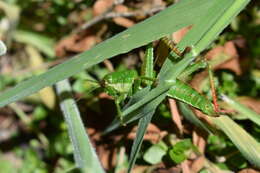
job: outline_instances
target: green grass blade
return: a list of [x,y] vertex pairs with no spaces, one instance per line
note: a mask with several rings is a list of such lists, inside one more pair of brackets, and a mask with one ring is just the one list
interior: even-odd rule
[[207,125],[206,125],[201,121],[197,118],[197,117],[188,106],[187,104],[180,102],[178,102],[178,105],[182,114],[184,117],[186,119],[198,127],[201,127],[199,128],[203,129],[209,133],[211,133],[211,129],[208,128]]
[[[5,106],[5,105],[18,100],[24,97],[32,94],[47,86],[53,85],[57,82],[67,78],[83,70],[101,62],[104,60],[120,54],[128,52],[133,49],[149,43],[175,31],[185,26],[192,24],[198,20],[201,16],[205,15],[205,11],[212,5],[211,1],[205,0],[184,0],[168,8],[156,15],[148,19],[143,22],[132,27],[108,40],[101,43],[92,49],[82,53],[67,61],[61,64],[56,66],[45,73],[36,77],[33,77],[19,84],[15,87],[6,91],[0,95],[0,107]],[[165,19],[171,19],[172,23]]]
[[13,37],[15,40],[15,41],[27,44],[29,44],[35,47],[39,50],[45,54],[50,57],[54,57],[55,55],[54,48],[53,50],[54,44],[54,40],[52,40],[52,39],[37,33],[32,32],[28,31],[18,30],[14,32]]
[[225,95],[222,95],[222,100],[226,102],[229,106],[245,116],[249,119],[255,123],[260,126],[260,115],[253,111],[247,107],[232,99]]
[[4,43],[0,40],[0,56],[5,54],[7,50],[7,49]]
[[[134,104],[143,97],[149,93],[150,89],[150,87],[146,87],[139,91],[134,94],[126,105],[124,106],[122,110],[124,110],[130,106]],[[110,126],[105,129],[103,133],[105,135],[110,132],[119,127],[120,127],[120,122],[119,124],[117,117],[110,125]]]
[[56,88],[59,95],[61,101],[60,102],[61,109],[65,118],[65,120],[68,126],[68,130],[70,138],[71,141],[73,146],[74,152],[74,156],[77,166],[85,171],[90,172],[94,172],[103,173],[104,171],[100,163],[93,147],[86,133],[83,123],[81,119],[80,114],[72,95],[71,94],[71,88],[69,83],[68,80],[65,80],[61,81],[56,84]]
[[140,119],[138,123],[138,127],[136,135],[136,139],[135,137],[134,142],[131,148],[131,152],[129,160],[129,164],[128,171],[126,172],[130,173],[134,165],[139,152],[143,141],[143,138],[147,129],[148,126],[151,121],[152,118],[154,114],[154,112],[150,112],[152,113],[146,114],[148,115]]
[[226,116],[220,116],[222,117],[215,118],[211,118],[216,125],[227,135],[236,146],[246,159],[259,168],[260,168],[260,144],[252,137],[242,128],[236,123],[233,120]]
[[[149,124],[150,123],[155,111],[155,108],[152,112],[148,113],[148,115],[144,117],[140,118],[139,122],[138,123],[138,128],[136,133],[136,137],[134,140],[134,142],[131,148],[131,152],[130,156],[129,161],[128,173],[130,173],[135,163],[136,159],[141,147],[146,130]],[[148,78],[153,78],[154,76],[153,72],[154,66],[154,58],[153,51],[154,53],[153,44],[151,43],[149,44],[148,44],[146,49],[144,61],[142,65],[142,68],[141,75]],[[146,81],[146,83],[150,88],[153,82],[151,81]]]
[[[168,58],[159,74],[159,82],[164,84],[160,84],[147,95],[135,104],[129,107],[122,112],[123,116],[127,115],[138,109],[145,104],[168,91],[170,85],[172,85],[177,76],[182,72],[184,68],[186,68],[194,56],[193,55],[197,53],[206,48],[216,36],[216,35],[220,33],[228,23],[230,23],[233,18],[248,2],[247,0],[244,0],[244,3],[241,3],[242,7],[234,10],[233,5],[237,6],[236,1],[224,0],[220,0],[216,1],[212,1],[211,0],[212,4],[211,8],[207,9],[210,12],[212,11],[213,13],[209,13],[209,15],[203,16],[201,19],[184,38],[180,45],[183,48],[190,45],[189,39],[193,44],[194,42],[193,48],[193,52],[187,54],[184,59],[180,61],[177,65],[172,63]],[[219,11],[219,15],[214,14]],[[164,83],[165,81],[169,81],[169,83]],[[130,119],[125,117],[122,119]],[[220,23],[219,21],[223,22],[225,23]],[[204,47],[202,50],[202,45]],[[225,13],[228,12],[228,14]]]

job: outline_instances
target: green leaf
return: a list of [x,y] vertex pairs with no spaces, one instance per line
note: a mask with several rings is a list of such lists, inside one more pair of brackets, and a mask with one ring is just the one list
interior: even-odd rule
[[245,116],[249,119],[255,123],[260,126],[260,115],[253,111],[247,107],[234,100],[223,94],[222,97],[223,101],[224,101],[231,107],[240,113],[244,116]]
[[211,133],[211,129],[199,119],[198,118],[192,111],[187,104],[180,102],[178,102],[179,107],[181,112],[185,119],[186,119],[195,125],[203,129],[209,133]]
[[19,42],[32,45],[45,54],[50,57],[54,57],[55,56],[54,49],[54,40],[45,36],[41,35],[37,33],[32,32],[28,31],[18,30],[14,32],[13,36],[16,41]]
[[185,139],[181,141],[180,141],[173,146],[169,151],[169,155],[172,160],[177,164],[181,163],[182,162],[188,158],[187,151],[193,148],[193,145],[190,139]]
[[186,160],[187,158],[187,156],[183,153],[177,150],[177,152],[174,148],[170,150],[169,153],[170,158],[177,164],[178,164]]
[[[124,53],[153,41],[173,32],[183,27],[191,24],[197,21],[200,17],[204,15],[206,10],[212,5],[211,1],[205,0],[184,0],[168,8],[156,15],[148,19],[143,22],[132,27],[108,40],[103,42],[92,49],[82,53],[63,63],[36,77],[33,77],[19,84],[15,87],[5,92],[0,95],[0,107],[30,95],[47,86],[49,86],[59,81],[67,78],[81,71],[101,62],[106,59]],[[170,19],[175,22],[170,22],[164,19]]]
[[166,143],[165,145],[162,141],[157,144],[153,145],[145,152],[144,157],[143,157],[145,161],[151,164],[156,164],[161,162],[163,157],[167,152],[167,148]]
[[138,123],[138,127],[136,135],[136,139],[135,137],[134,142],[131,148],[131,152],[130,156],[129,161],[128,173],[130,173],[134,165],[139,152],[143,141],[143,138],[147,129],[148,126],[151,121],[152,118],[154,114],[154,112],[151,112],[146,116],[140,119]]
[[211,120],[225,133],[236,146],[245,158],[250,162],[258,167],[260,167],[260,144],[242,128],[236,123],[233,120],[226,116],[221,116],[216,118],[210,117]]
[[74,150],[74,156],[77,166],[85,171],[90,172],[100,172],[100,173],[104,172],[104,171],[100,163],[93,147],[87,135],[82,121],[80,117],[79,111],[76,105],[76,103],[73,99],[73,97],[71,94],[71,88],[69,83],[67,79],[63,81],[59,82],[56,85],[57,91],[59,95],[61,102],[60,100],[60,105],[66,122],[68,126],[69,134]]

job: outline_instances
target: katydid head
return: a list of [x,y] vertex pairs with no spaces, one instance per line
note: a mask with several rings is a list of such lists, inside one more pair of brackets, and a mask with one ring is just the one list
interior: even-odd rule
[[119,71],[110,73],[106,75],[103,79],[100,84],[104,89],[106,93],[114,97],[118,97],[122,95],[125,95],[124,99],[125,98],[132,92],[132,88],[135,80],[137,77],[138,76],[136,71],[134,70],[126,70],[122,71]]

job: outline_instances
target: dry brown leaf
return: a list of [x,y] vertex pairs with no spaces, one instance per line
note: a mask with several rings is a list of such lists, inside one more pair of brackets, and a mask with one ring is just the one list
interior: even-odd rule
[[210,60],[217,56],[218,55],[222,53],[223,53],[224,49],[224,47],[222,46],[216,46],[216,47],[207,52],[206,56],[205,54],[206,59]]
[[[167,135],[167,132],[165,131],[161,131],[158,127],[151,123],[150,123],[147,128],[147,130],[144,136],[144,140],[148,140],[152,143],[159,143],[157,142],[161,140],[161,139]],[[137,127],[136,125],[128,135],[127,137],[128,139],[132,139],[132,140],[136,138],[136,135]]]
[[189,167],[188,161],[186,160],[181,163],[182,172],[185,173],[192,173]]
[[98,41],[96,37],[97,36],[91,35],[89,36],[88,36],[78,42],[77,42],[68,49],[67,47],[67,49],[74,52],[82,52],[89,49],[98,43]]
[[103,14],[105,12],[110,8],[111,8],[114,2],[114,0],[97,0],[94,5],[93,8],[93,15],[96,16]]
[[206,138],[204,133],[197,128],[193,131],[192,136],[193,143],[196,147],[197,145],[197,147],[200,152],[200,153],[204,153],[206,144],[205,138]]
[[59,41],[55,48],[56,56],[61,57],[63,57],[67,55],[67,52],[72,52],[77,53],[82,52],[89,49],[99,42],[100,42],[100,39],[99,39],[94,35],[89,34],[85,36],[77,35],[78,34],[73,34]]
[[181,117],[178,111],[177,105],[175,100],[173,99],[168,99],[169,101],[170,108],[173,122],[175,123],[181,135],[182,133],[183,135],[183,127]]
[[191,26],[187,26],[189,27],[185,27],[173,33],[172,36],[173,40],[177,43],[179,43],[181,40],[185,35],[191,28]]
[[239,57],[235,46],[233,41],[227,41],[224,46],[218,46],[209,51],[205,56],[206,58],[210,60],[216,58],[222,54],[226,55],[230,57],[229,60],[226,61],[222,63],[217,65],[214,69],[226,69],[230,70],[234,72],[238,75],[239,75],[242,73],[241,68],[239,62]]
[[[131,20],[124,17],[117,17],[113,19],[114,22],[119,25],[124,27],[128,28],[134,25],[135,23]],[[115,10],[115,12],[119,13],[123,13],[128,12],[128,7],[124,5],[120,4],[121,5],[117,5],[114,10]]]
[[152,171],[152,173],[181,173],[182,171],[181,167],[178,165],[176,167],[168,168],[163,168],[158,166],[155,170]]
[[116,24],[127,28],[131,27],[135,24],[132,20],[122,17],[117,17],[112,20],[116,23]]
[[57,43],[55,47],[56,56],[60,57],[64,57],[66,54],[66,49],[71,47],[74,43],[75,45],[76,40],[78,39],[78,35],[74,34],[75,35],[71,35],[64,38]]
[[251,98],[253,97],[249,97],[243,96],[245,97],[238,97],[236,100],[242,104],[243,104],[248,107],[254,111],[258,113],[260,113],[260,101],[259,99]]
[[99,94],[98,97],[98,98],[103,99],[108,99],[113,100],[113,97],[108,95],[107,93],[103,92]]
[[128,12],[128,7],[124,5],[120,4],[118,5],[116,5],[114,9],[115,12],[120,13]]
[[194,160],[191,166],[191,169],[192,173],[197,173],[204,167],[205,157],[203,156],[198,157],[195,161]]
[[247,42],[245,38],[241,36],[239,36],[233,40],[234,43],[237,47],[242,49],[247,47]]
[[228,69],[236,73],[236,75],[241,75],[242,71],[241,72],[241,67],[240,67],[238,54],[234,44],[232,41],[227,42],[224,46],[224,53],[232,57],[231,60],[228,61],[224,63],[219,65],[218,67],[217,65],[217,69]]

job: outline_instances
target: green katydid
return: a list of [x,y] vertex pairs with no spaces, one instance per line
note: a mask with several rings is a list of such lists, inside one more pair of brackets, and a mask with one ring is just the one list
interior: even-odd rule
[[[216,98],[213,105],[207,98],[203,96],[194,89],[180,80],[181,79],[183,79],[188,75],[200,68],[204,68],[209,65],[208,64],[208,63],[204,61],[200,61],[198,62],[193,64],[188,67],[187,68],[180,76],[176,81],[175,83],[168,92],[167,96],[181,101],[186,103],[200,110],[206,114],[212,116],[216,116],[218,112],[217,106],[215,106],[216,102]],[[164,53],[160,52],[160,50],[157,56],[156,61],[160,66],[165,59],[165,55],[170,54],[171,56],[169,57],[179,57],[183,56],[186,52],[190,51],[189,47],[184,50],[183,52],[179,51],[175,44],[165,37],[159,41],[161,43],[157,49],[162,49],[163,49]],[[211,85],[212,87],[212,73],[210,73]],[[213,95],[213,99],[217,96]],[[215,94],[214,90],[211,92]],[[209,70],[210,72],[210,67]]]
[[[104,90],[108,95],[112,96],[115,102],[118,118],[119,116],[120,121],[122,120],[120,104],[124,102],[125,100],[139,89],[141,85],[141,81],[144,80],[150,82],[150,83],[154,81],[154,80],[150,74],[150,77],[144,76],[138,76],[137,72],[134,70],[124,70],[122,71],[118,71],[110,73],[104,76],[100,83],[99,84]],[[97,82],[92,80],[88,80],[88,81],[96,83],[99,83]]]
[[[147,49],[151,50],[146,52],[141,72],[141,76],[139,76],[135,70],[128,70],[113,72],[108,74],[101,80],[100,85],[106,93],[114,98],[119,119],[122,120],[121,112],[121,108],[120,104],[122,103],[136,91],[140,88],[140,81],[144,81],[144,84],[150,86],[154,83],[156,83],[156,79],[154,79],[153,62],[154,60],[152,44],[149,44]],[[180,80],[178,78],[172,88],[168,91],[167,95],[172,98],[179,100],[188,104],[196,108],[209,115],[215,116],[217,114],[216,110],[213,105],[207,98],[203,96],[194,89]],[[184,78],[188,75],[200,68],[205,68],[206,64],[204,61],[200,61],[189,66],[183,73],[179,78]],[[162,38],[163,42],[167,46],[169,51],[168,54],[174,54],[178,57],[183,56],[186,52],[190,50],[190,48],[186,48],[182,53],[176,47],[168,45],[171,43],[165,38]],[[159,63],[164,60],[155,60]]]

